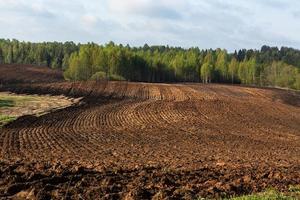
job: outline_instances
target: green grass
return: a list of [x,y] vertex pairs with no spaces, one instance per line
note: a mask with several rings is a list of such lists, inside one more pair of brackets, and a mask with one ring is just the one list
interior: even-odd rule
[[286,193],[282,193],[277,191],[273,189],[270,189],[264,192],[256,194],[249,195],[238,197],[231,198],[230,200],[296,200],[300,199],[300,186],[290,186],[289,190],[290,191]]
[[0,108],[11,107],[13,107],[15,104],[15,102],[11,100],[4,99],[0,98]]
[[4,109],[19,106],[24,104],[29,101],[34,100],[34,97],[30,96],[22,96],[12,95],[0,94],[0,127],[1,127],[6,124],[16,119],[16,117],[3,114],[3,112],[1,115],[1,109]]
[[290,192],[295,193],[299,195],[300,195],[300,185],[296,186],[290,186],[289,189]]
[[[296,186],[291,186],[289,187],[289,191],[285,193],[279,192],[274,189],[269,189],[264,192],[259,193],[255,194],[248,195],[237,197],[226,198],[223,200],[300,200],[300,185]],[[206,200],[206,198],[199,198],[196,200]]]
[[252,195],[244,196],[239,197],[231,198],[231,200],[294,200],[295,198],[286,195],[273,190],[269,190],[269,191],[262,193]]
[[47,110],[48,102],[52,99],[45,96],[24,95],[20,95],[9,93],[2,92],[4,93],[0,93],[0,127],[14,120],[18,117],[24,115],[28,113],[32,114],[32,109],[38,110],[33,114],[39,115],[44,113],[38,109],[43,109]]
[[3,115],[0,114],[0,127],[1,127],[6,124],[16,119],[15,117],[14,117]]
[[12,107],[20,105],[22,105],[26,102],[28,101],[32,101],[36,99],[36,97],[32,96],[25,96],[9,95],[1,95],[0,93],[0,108],[5,107]]
[[11,102],[9,103],[15,102],[15,104],[24,102],[29,101],[33,101],[37,99],[36,97],[32,96],[26,96],[10,95],[0,95],[0,101],[4,103]]

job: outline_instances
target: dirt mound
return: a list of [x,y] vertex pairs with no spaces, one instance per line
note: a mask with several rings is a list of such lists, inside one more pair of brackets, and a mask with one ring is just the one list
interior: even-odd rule
[[34,199],[141,199],[196,199],[200,197],[217,198],[240,195],[245,193],[258,192],[272,186],[281,191],[288,191],[288,186],[299,183],[300,179],[300,167],[282,167],[276,168],[265,166],[240,167],[240,166],[223,167],[217,166],[203,167],[196,170],[189,171],[179,170],[168,170],[158,167],[145,167],[128,170],[120,169],[100,171],[96,171],[80,167],[78,165],[70,164],[64,165],[57,163],[53,165],[37,163],[24,164],[19,162],[14,164],[0,163],[0,176],[1,180],[0,187],[0,197],[4,198],[11,197],[22,197]]
[[[93,199],[97,195],[103,194],[105,198],[126,198],[140,199],[146,196],[161,199],[165,196],[180,198],[184,195],[191,196],[215,197],[260,191],[271,186],[284,189],[290,184],[300,184],[299,176],[300,156],[300,100],[299,93],[275,89],[266,89],[219,85],[188,84],[182,85],[106,82],[79,82],[75,83],[58,83],[25,85],[10,89],[16,92],[62,94],[70,96],[84,96],[81,104],[61,110],[56,111],[34,119],[24,119],[15,121],[0,131],[0,159],[13,161],[24,160],[28,163],[57,163],[65,164],[77,160],[76,166],[93,169],[93,172],[76,178],[78,174],[62,176],[62,181],[47,184],[49,177],[56,177],[57,173],[46,175],[45,182],[32,180],[22,173],[7,172],[11,177],[26,178],[16,183],[29,182],[26,187],[11,193],[13,195],[20,191],[34,189],[34,194],[46,190],[46,195],[59,196],[68,194],[75,198],[78,193]],[[23,173],[31,172],[35,170],[30,168]],[[48,173],[46,169],[39,174]],[[101,180],[106,180],[103,187]],[[73,186],[69,190],[68,183]],[[8,193],[6,189],[3,194]]]
[[51,69],[47,67],[43,67],[31,65],[17,64],[1,64],[0,67],[0,84],[9,84],[24,83],[51,82],[63,81],[64,80],[63,76],[62,71],[56,70]]

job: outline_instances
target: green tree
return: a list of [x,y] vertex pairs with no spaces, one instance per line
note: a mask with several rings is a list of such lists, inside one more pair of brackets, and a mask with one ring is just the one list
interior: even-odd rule
[[230,54],[225,50],[218,49],[200,50],[197,48],[184,49],[179,47],[159,46],[130,47],[130,46],[117,45],[112,42],[106,45],[99,45],[94,43],[82,44],[75,44],[72,42],[58,43],[60,42],[45,42],[41,43],[21,42],[17,40],[12,40],[0,39],[0,63],[36,64],[64,70],[65,77],[70,80],[89,80],[92,76],[98,78],[105,73],[107,78],[116,78],[116,80],[123,80],[155,82],[196,81],[202,80],[204,82],[232,82],[247,84],[277,86],[295,88],[299,88],[300,50],[283,47],[282,48],[263,46],[261,50],[243,49]]
[[62,68],[64,70],[66,70],[68,68],[69,64],[70,57],[69,54],[66,54],[63,59]]
[[9,46],[9,50],[7,56],[6,62],[10,64],[14,63],[14,59],[13,50],[12,46]]
[[70,57],[69,62],[69,66],[67,70],[65,71],[64,75],[67,80],[74,80],[76,81],[81,79],[80,74],[79,68],[80,66],[80,62],[79,58],[78,53],[73,53]]
[[0,64],[3,64],[4,63],[3,50],[1,49],[1,45],[0,48]]
[[239,63],[238,72],[238,78],[240,79],[241,83],[246,84],[248,84],[248,74],[247,70],[248,72],[247,66],[248,64],[246,60],[243,60],[245,61]]
[[174,59],[173,59],[171,64],[174,71],[174,76],[176,80],[179,80],[183,78],[182,75],[183,77],[184,62],[184,58],[183,54],[178,54],[176,55],[175,55]]
[[221,50],[217,52],[217,60],[215,64],[215,69],[218,75],[218,79],[220,82],[228,80],[228,73],[227,56],[227,52],[225,50]]
[[247,64],[249,65],[247,65],[248,73],[248,79],[247,77],[248,81],[246,82],[253,84],[257,83],[256,82],[257,68],[256,58],[254,57],[250,59]]
[[237,75],[239,65],[235,57],[234,56],[231,60],[231,61],[228,67],[228,73],[229,73],[231,78],[231,82],[234,83]]
[[293,88],[299,90],[300,90],[300,74],[299,70],[296,70],[295,73],[295,82]]
[[201,68],[201,76],[203,83],[210,83],[212,79],[213,70],[213,66],[209,63],[204,63]]

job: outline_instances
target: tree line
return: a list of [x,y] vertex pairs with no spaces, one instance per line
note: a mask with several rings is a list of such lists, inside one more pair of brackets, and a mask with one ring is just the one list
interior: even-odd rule
[[248,50],[244,49],[230,53],[223,49],[212,49],[202,50],[198,48],[192,48],[186,49],[178,47],[160,46],[149,46],[146,44],[142,47],[134,47],[117,45],[112,42],[105,45],[101,45],[93,43],[83,44],[76,44],[72,42],[61,43],[57,42],[32,43],[28,42],[21,42],[17,40],[5,40],[3,38],[0,42],[0,63],[13,63],[42,65],[58,69],[63,69],[66,80],[98,80],[102,79],[135,81],[154,82],[192,82],[215,83],[238,83],[250,85],[286,87],[296,89],[300,89],[300,51],[296,49],[284,47],[280,48],[264,46],[259,50]]

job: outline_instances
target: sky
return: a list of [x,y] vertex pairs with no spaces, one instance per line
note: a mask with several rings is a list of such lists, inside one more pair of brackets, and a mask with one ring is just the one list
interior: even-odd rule
[[198,47],[202,49],[213,48],[224,48],[230,51],[245,48],[260,49],[262,45],[295,47],[300,49],[300,0],[294,0],[0,0],[0,38],[15,39],[34,42],[51,41],[71,41],[83,43],[92,42],[103,44],[113,41],[117,43],[128,44],[132,46],[142,46],[146,43],[150,45],[161,45],[180,46],[185,48],[192,47]]

